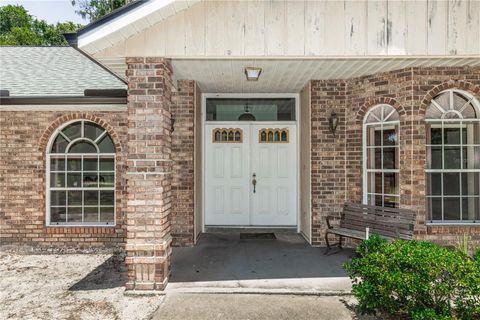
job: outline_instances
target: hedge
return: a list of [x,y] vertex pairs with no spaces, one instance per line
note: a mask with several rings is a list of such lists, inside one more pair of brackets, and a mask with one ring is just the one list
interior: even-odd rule
[[370,239],[362,242],[357,248],[357,256],[343,266],[352,281],[352,292],[358,301],[358,309],[362,314],[387,315],[396,318],[404,318],[418,320],[458,319],[467,320],[480,319],[480,250],[472,258],[459,251],[449,249],[429,242],[397,240],[389,243],[374,234]]

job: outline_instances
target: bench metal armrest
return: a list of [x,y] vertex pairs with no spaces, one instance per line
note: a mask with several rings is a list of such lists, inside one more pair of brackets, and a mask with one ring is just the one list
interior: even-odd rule
[[334,217],[329,215],[330,216],[326,216],[326,220],[327,226],[328,229],[332,229],[333,228],[330,222],[331,219],[334,219]]

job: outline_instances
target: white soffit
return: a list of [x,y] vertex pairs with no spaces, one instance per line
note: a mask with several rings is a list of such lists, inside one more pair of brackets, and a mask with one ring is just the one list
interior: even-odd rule
[[[457,57],[399,57],[333,58],[293,59],[289,58],[277,59],[172,59],[175,80],[185,79],[196,80],[202,92],[217,93],[282,93],[289,92],[294,93],[299,92],[309,80],[345,79],[363,76],[411,67],[454,67],[465,66],[480,67],[480,56]],[[98,58],[98,60],[120,76],[125,77],[126,66],[124,58]],[[245,79],[244,67],[259,67],[263,69],[258,81],[252,82]]]
[[126,39],[133,35],[138,33],[147,28],[175,14],[192,6],[202,0],[150,0],[134,9],[123,14],[83,34],[79,35],[78,40],[78,47],[90,54],[93,54],[113,45],[122,39]]

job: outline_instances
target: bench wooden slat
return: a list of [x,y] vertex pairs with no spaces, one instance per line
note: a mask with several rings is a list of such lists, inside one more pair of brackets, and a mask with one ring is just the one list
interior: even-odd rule
[[[326,231],[329,233],[338,235],[357,239],[364,240],[366,239],[366,235],[365,232],[358,231],[342,228],[337,228],[333,229],[330,229]],[[380,235],[380,237],[381,237],[390,241],[395,239],[396,238],[392,237]]]
[[413,221],[415,218],[415,216],[409,215],[404,215],[403,213],[397,212],[386,212],[380,211],[364,210],[354,209],[348,207],[344,208],[344,214],[350,214],[355,215],[355,214],[359,215],[364,214],[373,214],[377,216],[382,216],[388,218],[388,217],[396,219],[396,218],[405,220],[409,221]]
[[[343,215],[345,219],[353,220],[364,220],[383,221],[389,223],[397,223],[410,224],[415,221],[413,220],[415,219],[406,219],[400,216],[394,217],[383,216],[383,215],[359,213],[355,212],[356,213],[350,212],[345,212]],[[362,219],[362,217],[367,217],[369,218],[364,218]]]
[[343,228],[337,228],[333,229],[330,229],[329,232],[335,234],[349,237],[359,239],[365,239],[365,231],[361,232],[363,231],[354,230]]
[[361,208],[366,208],[373,209],[377,211],[392,211],[401,212],[412,213],[412,211],[408,209],[391,207],[383,207],[366,204],[349,202],[347,202],[343,205],[345,206]]
[[402,215],[408,217],[414,217],[415,213],[410,210],[406,209],[393,208],[387,207],[382,207],[367,205],[360,204],[346,203],[344,207],[345,208],[349,208],[352,210],[368,211],[375,212],[383,212],[387,214],[389,213],[394,214],[400,213]]

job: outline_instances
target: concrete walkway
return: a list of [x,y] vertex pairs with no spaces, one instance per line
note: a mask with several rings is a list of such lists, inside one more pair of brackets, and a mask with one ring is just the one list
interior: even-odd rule
[[341,266],[354,255],[354,250],[346,249],[333,255],[324,256],[324,248],[313,248],[304,240],[302,236],[292,231],[284,231],[274,230],[277,240],[240,240],[240,230],[225,230],[221,232],[203,234],[195,247],[187,248],[174,248],[172,256],[172,272],[166,292],[239,293],[276,293],[286,294],[290,293],[343,295],[351,291],[351,283]]
[[[166,291],[165,300],[155,313],[152,319],[187,320],[252,320],[256,319],[267,320],[297,319],[336,320],[366,319],[355,314],[354,309],[355,302],[350,294],[351,283],[341,266],[354,255],[354,251],[347,249],[333,255],[324,255],[325,248],[313,248],[298,234],[292,231],[274,230],[277,240],[240,240],[240,233],[244,230],[222,230],[213,233],[203,234],[195,247],[187,248],[174,248],[172,256],[172,273]],[[257,232],[272,232],[272,230],[262,230]]]
[[155,313],[152,319],[159,320],[213,320],[217,319],[226,320],[291,320],[295,319],[336,320],[369,319],[374,318],[357,316],[353,310],[355,301],[350,297],[322,296],[276,295],[238,294],[167,294],[163,303]]

